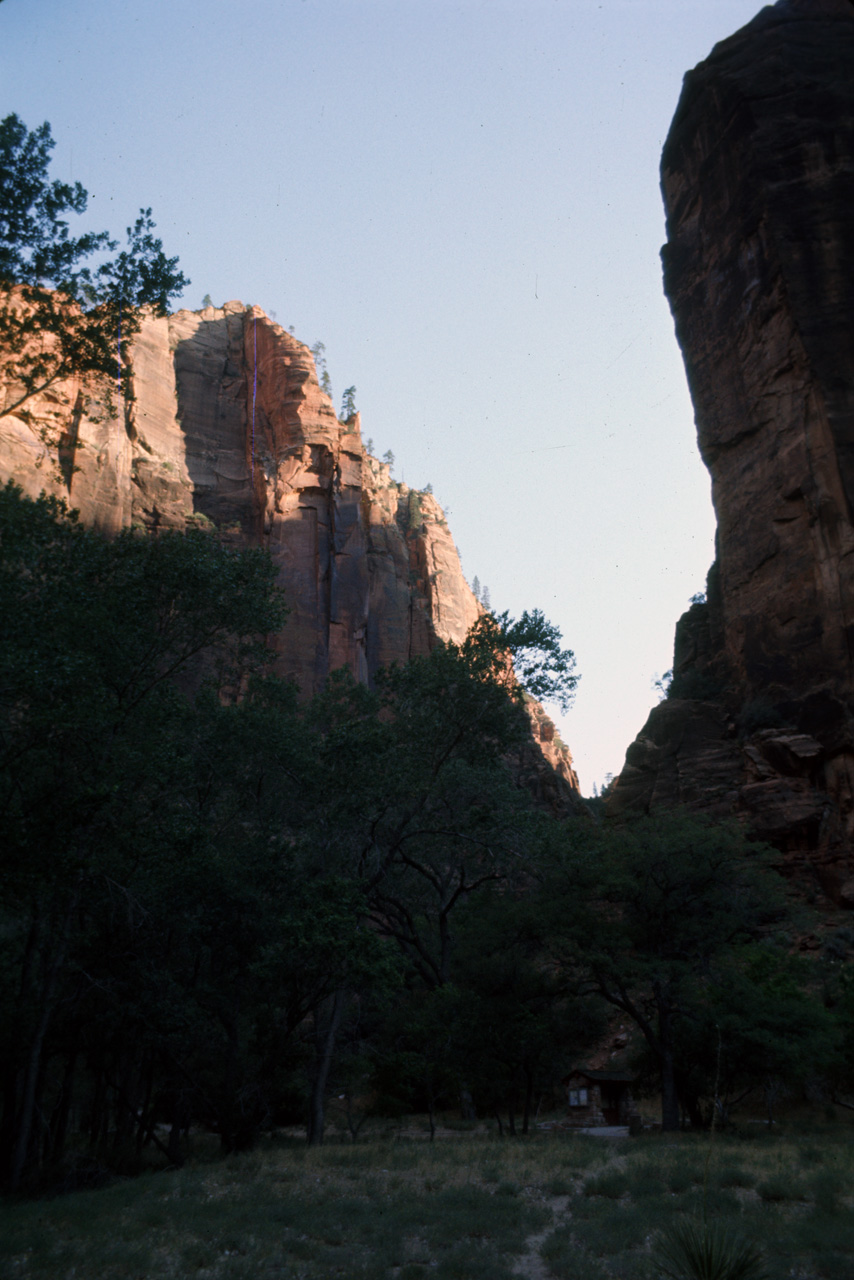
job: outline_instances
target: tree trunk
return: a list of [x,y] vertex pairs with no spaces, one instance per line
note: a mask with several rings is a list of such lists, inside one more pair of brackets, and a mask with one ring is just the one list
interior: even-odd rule
[[688,1092],[683,1089],[679,1090],[682,1100],[683,1109],[687,1115],[691,1128],[696,1131],[700,1131],[708,1127],[703,1115],[699,1097],[694,1090]]
[[59,1098],[52,1114],[49,1127],[49,1147],[48,1158],[54,1162],[63,1158],[73,1093],[73,1085],[79,1053],[79,1048],[76,1040],[73,1047],[67,1058]]
[[329,1023],[325,1035],[321,1035],[317,1013],[315,1011],[315,1035],[318,1054],[317,1066],[312,1086],[308,1132],[307,1136],[309,1145],[320,1145],[323,1140],[325,1117],[325,1095],[327,1080],[333,1057],[336,1037],[346,999],[345,989],[341,988],[334,995]]
[[13,1191],[18,1189],[27,1161],[37,1098],[37,1085],[40,1075],[42,1046],[53,1011],[53,1001],[49,999],[43,1009],[31,1046],[28,1062],[20,1114],[18,1118],[17,1135],[11,1170],[10,1186]]
[[105,1097],[107,1088],[106,1077],[106,1071],[102,1056],[100,1056],[96,1066],[90,1059],[90,1068],[95,1077],[88,1126],[90,1147],[94,1150],[98,1148],[102,1127],[102,1117],[105,1105]]
[[349,1091],[346,1095],[346,1114],[348,1127],[351,1137],[351,1141],[355,1144],[357,1140],[359,1132],[366,1119],[367,1114],[365,1111],[358,1119],[352,1104],[352,1095]]
[[[138,1088],[134,1088],[135,1074],[126,1054],[122,1054],[114,1069],[115,1081],[113,1088],[115,1096],[114,1107],[114,1123],[111,1164],[113,1168],[121,1167],[127,1160],[134,1145],[134,1133],[136,1126],[138,1106],[132,1104],[138,1094]],[[131,1100],[131,1105],[126,1107],[121,1100],[122,1097]]]
[[[147,1127],[144,1139],[144,1142],[150,1141],[174,1164],[169,1148],[162,1143],[154,1131],[155,1127],[155,1120],[151,1117],[146,1123]],[[123,1107],[127,1108],[132,1115],[136,1116],[136,1111],[132,1105],[120,1090],[116,1090],[117,1098],[119,1102]],[[141,1127],[144,1122],[140,1120]]]
[[678,1131],[680,1127],[680,1116],[679,1103],[676,1085],[672,1050],[669,1046],[662,1049],[661,1066],[662,1110],[662,1131]]
[[167,1148],[168,1159],[173,1166],[180,1168],[184,1163],[181,1150],[180,1137],[182,1125],[176,1101],[173,1112],[173,1120],[170,1129]]
[[186,1091],[184,1085],[176,1085],[172,1097],[172,1120],[167,1147],[169,1160],[175,1167],[182,1167],[184,1163],[184,1156],[181,1145],[181,1132],[189,1130],[189,1111],[186,1100]]
[[137,1129],[136,1146],[137,1156],[140,1156],[147,1140],[147,1128],[154,1081],[154,1068],[155,1064],[154,1055],[149,1055],[146,1072],[143,1102],[137,1117]]
[[661,1074],[662,1106],[662,1131],[669,1132],[680,1131],[680,1111],[673,1051],[672,1009],[667,992],[655,983],[653,988],[655,996],[658,1014],[658,1026],[659,1058]]
[[35,905],[21,964],[21,973],[17,998],[15,1019],[7,1030],[7,1042],[4,1047],[2,1126],[0,1124],[0,1177],[4,1183],[11,1177],[15,1157],[26,1075],[27,1056],[25,1047],[28,1010],[38,1008],[38,1002],[32,994],[36,961],[41,941],[41,907]]
[[529,1131],[530,1118],[533,1099],[534,1085],[534,1078],[533,1073],[527,1065],[524,1069],[526,1086],[523,1112],[522,1135],[527,1135]]
[[44,1040],[57,1002],[57,988],[60,972],[64,962],[68,933],[78,897],[75,892],[68,907],[50,963],[47,977],[41,997],[41,1012],[31,1044],[26,1069],[21,1107],[17,1122],[17,1132],[10,1174],[10,1186],[13,1191],[18,1189],[27,1161],[37,1100],[37,1086],[41,1073]]

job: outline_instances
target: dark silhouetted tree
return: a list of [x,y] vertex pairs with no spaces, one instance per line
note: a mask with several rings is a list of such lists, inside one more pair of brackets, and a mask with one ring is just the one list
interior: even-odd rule
[[15,113],[0,121],[0,283],[4,289],[0,302],[0,376],[8,388],[1,415],[20,410],[30,398],[70,375],[113,374],[120,380],[126,345],[140,329],[140,308],[147,306],[164,315],[170,300],[190,282],[177,268],[177,257],[166,258],[160,240],[154,238],[151,209],[142,209],[133,227],[127,228],[127,248],[96,266],[85,265],[95,255],[114,252],[119,245],[105,232],[88,232],[76,238],[62,215],[84,213],[88,196],[82,185],[50,181],[46,173],[54,143],[48,122],[30,133]]

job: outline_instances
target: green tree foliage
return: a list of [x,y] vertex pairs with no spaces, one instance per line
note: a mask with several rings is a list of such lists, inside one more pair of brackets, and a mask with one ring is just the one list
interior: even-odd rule
[[464,1015],[464,1005],[459,988],[451,983],[425,991],[410,979],[386,1014],[375,1042],[375,1058],[369,1078],[376,1092],[378,1105],[387,1114],[393,1115],[427,1111],[432,1139],[435,1135],[437,1109],[456,1106],[461,1098],[460,1067],[461,1019]]
[[[154,236],[151,209],[143,209],[127,234],[127,247],[112,258],[102,256],[119,248],[106,232],[88,232],[75,237],[65,215],[85,213],[88,194],[79,182],[72,185],[48,179],[48,166],[54,143],[48,122],[30,132],[18,116],[13,113],[0,122],[0,284],[4,289],[0,303],[0,373],[11,388],[2,413],[18,411],[31,397],[70,375],[120,374],[126,344],[140,328],[140,307],[147,306],[164,315],[169,302],[190,283]],[[87,265],[94,256],[98,266]]]
[[180,1159],[180,1133],[193,1118],[219,1132],[224,1150],[246,1146],[295,1093],[316,1055],[306,1029],[343,990],[358,990],[368,971],[375,986],[389,966],[389,945],[362,926],[365,910],[360,884],[314,857],[314,822],[322,807],[317,761],[290,688],[264,676],[265,636],[284,622],[270,561],[260,552],[232,553],[199,531],[148,538],[128,533],[109,543],[76,525],[54,501],[27,502],[10,486],[0,496],[0,556],[2,735],[0,771],[8,856],[2,867],[4,927],[0,944],[4,1030],[14,1048],[4,1059],[0,1155],[11,1186],[62,1156],[71,1115],[89,1115],[90,1146],[108,1163],[121,1165],[142,1142],[155,1141],[154,1116],[172,1125],[166,1155]]
[[314,358],[320,387],[332,399],[332,385],[326,362],[326,349],[325,345],[322,341],[318,341],[309,349]]
[[133,1170],[148,1145],[178,1164],[191,1124],[216,1132],[225,1152],[247,1147],[274,1124],[304,1120],[311,1141],[322,1141],[328,1093],[343,1095],[353,1136],[370,1100],[394,1110],[468,1104],[512,1131],[529,1128],[537,1098],[592,1046],[614,1007],[636,1021],[663,1087],[665,1123],[672,1128],[681,1108],[703,1123],[715,1091],[724,1110],[747,1088],[764,1088],[767,1102],[821,1072],[840,1095],[850,1084],[852,986],[844,953],[819,971],[791,958],[779,931],[788,918],[785,897],[763,850],[734,829],[681,814],[625,826],[550,819],[513,783],[506,758],[527,739],[524,690],[555,700],[570,697],[578,677],[558,633],[537,611],[515,620],[483,614],[466,639],[379,673],[371,689],[341,671],[308,703],[269,673],[267,637],[285,621],[272,566],[261,552],[229,552],[209,533],[122,534],[110,543],[80,526],[55,499],[27,500],[11,485],[0,493],[0,787],[4,840],[0,877],[0,1178],[14,1188],[42,1184],[80,1155],[111,1169]]
[[[561,634],[558,628],[547,620],[540,610],[524,611],[518,620],[512,619],[506,611],[497,616],[488,612],[478,619],[463,647],[464,651],[479,652],[481,661],[492,662],[491,674],[497,676],[502,654],[512,657],[517,692],[524,691],[537,700],[554,702],[565,712],[570,708],[579,677],[575,671],[575,656],[571,650],[561,648]],[[486,608],[486,588],[480,597]]]
[[[713,1023],[720,1040],[721,1059],[720,1105],[724,1111],[741,1096],[761,1091],[769,1124],[774,1122],[775,1103],[817,1078],[828,1064],[835,1062],[841,1038],[834,1016],[817,995],[815,966],[800,957],[791,955],[785,947],[768,940],[736,950],[717,968],[708,990],[708,1023]],[[706,1040],[713,1043],[713,1028],[709,1025]]]
[[[374,692],[355,683],[346,671],[335,675],[326,692],[315,700],[309,716],[317,736],[317,771],[323,782],[317,817],[311,823],[313,855],[324,868],[336,867],[357,878],[364,897],[367,920],[378,936],[394,941],[407,971],[407,988],[419,1003],[455,981],[460,910],[489,885],[509,883],[529,855],[532,836],[529,799],[512,784],[505,762],[505,753],[523,742],[528,731],[521,690],[507,675],[513,644],[526,640],[532,660],[539,639],[545,644],[542,679],[559,684],[564,673],[546,675],[552,634],[534,633],[507,620],[503,626],[483,619],[462,644],[440,644],[428,655],[379,673]],[[417,1020],[424,1037],[414,1044],[414,1030],[406,1038],[407,1074],[420,1083],[422,1099],[434,1106],[451,1065],[462,1071],[458,1056],[437,1049],[426,1013]],[[331,1045],[338,1033],[330,1018]]]
[[[564,956],[589,976],[592,986],[606,1002],[628,1015],[643,1034],[661,1085],[663,1128],[676,1129],[680,1121],[680,1100],[689,1108],[714,1077],[717,1027],[723,1029],[727,1050],[726,1063],[740,1064],[756,1086],[772,1069],[796,1072],[824,1017],[773,963],[757,957],[775,954],[755,947],[768,948],[791,914],[781,878],[773,868],[773,851],[748,841],[739,828],[680,811],[606,829],[603,834],[582,833],[562,859],[550,896],[563,918]],[[778,1038],[787,1018],[791,1018],[791,1042],[785,1048]],[[698,1058],[702,1064],[703,1082],[696,1078]],[[702,1051],[697,1036],[704,1026]],[[768,978],[763,984],[756,981],[760,972]]]
[[547,963],[550,912],[536,875],[550,824],[533,823],[527,843],[529,856],[512,877],[467,904],[458,943],[457,982],[460,990],[456,1049],[458,1077],[465,1079],[481,1109],[496,1116],[501,1131],[505,1113],[508,1132],[515,1136],[519,1120],[523,1135],[530,1131],[538,1094],[565,1076],[569,1063],[603,1036],[606,1021],[600,1003],[589,995],[573,973]]
[[357,411],[356,407],[355,398],[357,390],[355,386],[350,386],[343,391],[341,409],[339,417],[343,421],[347,421],[354,416]]
[[[4,1014],[10,1026],[12,1051],[5,1056],[0,1153],[13,1186],[39,1154],[34,1149],[53,1027],[75,1006],[91,1006],[99,989],[96,973],[106,965],[113,981],[115,952],[101,930],[115,933],[116,901],[125,901],[128,921],[147,921],[147,910],[131,885],[135,877],[165,884],[197,845],[198,820],[185,792],[194,761],[196,726],[190,714],[194,694],[214,689],[217,709],[264,660],[263,636],[281,625],[284,611],[273,589],[273,569],[261,552],[230,553],[199,532],[148,539],[126,532],[111,544],[79,526],[54,500],[26,501],[11,484],[0,493],[0,787],[4,825],[3,898],[7,927],[3,932],[2,963],[5,976],[16,975],[17,998],[7,996]],[[71,1035],[75,1061],[85,1047]],[[93,959],[82,968],[81,949]]]
[[371,691],[341,671],[304,711],[292,691],[265,673],[267,636],[284,622],[269,560],[259,552],[229,553],[210,534],[121,535],[110,543],[82,527],[54,500],[29,501],[10,485],[0,496],[0,777],[5,833],[0,1011],[9,1052],[3,1060],[0,1144],[5,1181],[18,1187],[62,1159],[71,1134],[85,1127],[91,1150],[112,1167],[127,1167],[142,1144],[155,1143],[175,1162],[187,1124],[205,1122],[229,1150],[248,1145],[266,1124],[307,1111],[313,1140],[323,1137],[323,1099],[336,1072],[354,1061],[356,1010],[382,1006],[382,991],[438,992],[452,979],[460,908],[486,886],[516,876],[530,844],[529,804],[510,781],[502,756],[525,732],[524,712],[507,684],[507,636],[497,627],[382,674]]

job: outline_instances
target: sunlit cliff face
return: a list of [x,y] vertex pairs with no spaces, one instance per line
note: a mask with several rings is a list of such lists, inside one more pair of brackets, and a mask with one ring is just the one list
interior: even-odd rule
[[[124,399],[109,379],[61,382],[29,402],[25,413],[0,418],[0,483],[11,477],[34,497],[44,490],[67,500],[85,523],[109,534],[131,525],[150,531],[194,525],[212,529],[229,541],[264,546],[272,556],[290,610],[285,628],[275,639],[278,673],[295,681],[306,697],[322,688],[330,671],[347,665],[360,681],[371,681],[378,668],[428,652],[439,641],[461,642],[482,610],[467,582],[442,508],[431,493],[415,491],[395,481],[388,466],[365,451],[358,412],[341,422],[319,382],[312,351],[259,310],[233,301],[223,307],[146,319],[126,359]],[[559,789],[579,792],[570,754],[540,706],[530,703],[534,753],[525,766],[537,789],[553,803],[550,768],[556,771]]]

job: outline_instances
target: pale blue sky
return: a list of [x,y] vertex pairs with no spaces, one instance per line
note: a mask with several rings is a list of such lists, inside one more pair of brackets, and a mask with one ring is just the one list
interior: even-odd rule
[[142,205],[151,205],[165,247],[193,280],[181,303],[198,308],[203,295],[260,304],[307,343],[324,340],[335,394],[355,383],[365,436],[397,456],[396,475],[419,487],[430,481],[449,516],[467,576],[488,584],[496,609],[543,608],[575,651],[582,678],[574,710],[559,720],[587,792],[620,765],[655,699],[652,680],[671,664],[673,625],[694,592],[702,590],[714,547],[708,477],[697,456],[691,407],[660,277],[658,252],[664,237],[657,164],[685,72],[762,7],[753,0],[248,0],[6,0],[0,7],[0,116],[15,110],[31,128],[48,119],[56,140],[54,174],[81,181],[91,193],[86,225],[120,234]]

